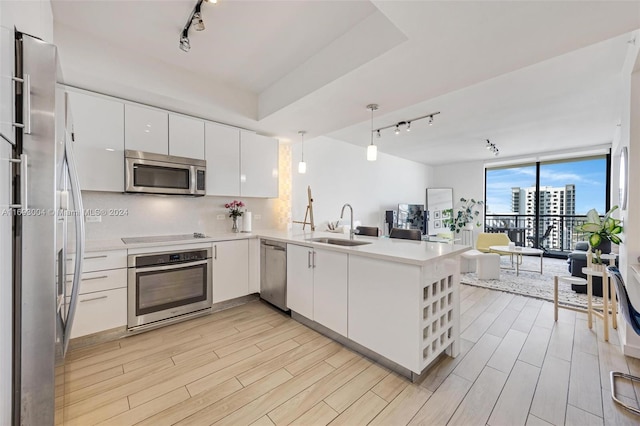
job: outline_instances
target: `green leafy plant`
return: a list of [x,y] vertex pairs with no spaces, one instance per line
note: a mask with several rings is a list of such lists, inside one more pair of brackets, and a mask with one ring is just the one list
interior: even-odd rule
[[469,224],[475,222],[475,226],[480,226],[483,224],[479,221],[480,215],[480,206],[484,206],[484,202],[480,200],[460,198],[460,201],[457,206],[457,212],[448,224],[449,224],[449,229],[458,233]]
[[587,235],[590,246],[595,249],[595,263],[602,263],[601,252],[598,248],[603,241],[609,241],[614,244],[620,244],[622,241],[619,236],[623,231],[623,227],[620,220],[610,216],[619,207],[616,205],[609,210],[602,219],[596,209],[592,209],[587,212],[587,221],[583,224],[576,227],[576,231],[583,232]]

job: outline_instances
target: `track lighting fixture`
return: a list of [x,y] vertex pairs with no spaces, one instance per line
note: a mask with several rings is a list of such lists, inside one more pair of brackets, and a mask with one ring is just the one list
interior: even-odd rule
[[495,144],[489,141],[491,140],[487,139],[486,138],[486,142],[485,146],[487,150],[491,151],[494,155],[494,156],[498,156],[499,154],[499,150]]
[[[373,125],[373,114],[378,108],[378,104],[370,104],[366,106],[371,112],[371,123],[370,144],[367,148],[367,161],[377,161],[377,146],[373,142],[373,132],[374,134]],[[378,132],[379,134],[379,129]]]
[[377,138],[381,138],[381,135],[380,130],[377,130]]
[[440,114],[439,111],[430,114],[414,118],[410,120],[404,121],[400,121],[396,123],[386,126],[375,129],[371,132],[376,132],[379,138],[381,134],[381,130],[383,130],[391,128],[395,128],[394,133],[399,136],[401,128],[404,128],[407,132],[411,132],[411,126],[412,122],[423,119],[428,118],[429,125],[433,124],[433,116]]
[[217,0],[198,0],[187,21],[184,26],[180,36],[180,41],[179,46],[182,51],[186,52],[190,52],[190,42],[188,33],[190,28],[193,27],[197,31],[203,31],[205,28],[204,22],[202,16],[201,8],[203,1],[207,1],[209,3],[217,3]]
[[298,164],[298,173],[303,174],[307,173],[306,172],[306,163],[304,160],[304,136],[307,132],[303,130],[297,132],[301,135],[301,160]]

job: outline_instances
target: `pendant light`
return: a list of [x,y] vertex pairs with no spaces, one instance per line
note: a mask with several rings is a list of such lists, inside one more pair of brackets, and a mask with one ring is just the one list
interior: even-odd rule
[[377,161],[377,146],[373,142],[373,112],[378,109],[378,104],[370,104],[366,106],[371,112],[371,125],[370,140],[370,144],[367,148],[367,161]]
[[307,173],[306,172],[306,163],[304,160],[304,136],[306,133],[306,131],[302,130],[297,132],[299,135],[300,133],[302,142],[301,143],[301,160],[298,164],[298,173],[303,174]]

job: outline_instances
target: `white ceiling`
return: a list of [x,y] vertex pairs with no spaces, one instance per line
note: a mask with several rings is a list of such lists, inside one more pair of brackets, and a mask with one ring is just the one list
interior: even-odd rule
[[187,54],[178,49],[179,33],[196,1],[85,1],[53,0],[54,28],[67,83],[161,106],[297,141],[297,130],[308,129],[307,139],[324,134],[362,146],[368,143],[369,113],[364,106],[374,101],[382,106],[375,116],[376,127],[441,110],[432,128],[421,128],[425,121],[414,123],[411,133],[396,137],[390,130],[377,142],[381,151],[431,165],[488,157],[482,143],[487,137],[499,147],[502,157],[609,142],[620,113],[620,72],[627,48],[628,32],[640,28],[640,1],[560,2],[305,1],[245,1],[219,0],[218,5],[203,4],[205,32],[190,31],[192,50]]

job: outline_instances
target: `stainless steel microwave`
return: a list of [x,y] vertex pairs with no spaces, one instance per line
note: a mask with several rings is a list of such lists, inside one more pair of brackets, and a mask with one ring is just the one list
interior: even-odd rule
[[171,194],[201,196],[205,196],[206,161],[202,160],[130,150],[125,150],[125,192],[161,194]]

